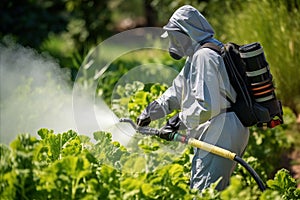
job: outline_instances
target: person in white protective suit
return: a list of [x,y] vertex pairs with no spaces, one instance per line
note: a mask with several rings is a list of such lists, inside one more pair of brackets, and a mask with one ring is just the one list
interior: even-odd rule
[[[230,103],[226,97],[235,103],[236,94],[230,83],[222,57],[215,51],[209,48],[201,48],[204,43],[213,43],[221,47],[224,45],[214,38],[214,30],[202,14],[192,6],[186,5],[176,10],[169,20],[168,24],[162,28],[166,31],[162,36],[169,38],[169,53],[175,59],[179,59],[187,55],[185,65],[179,74],[173,81],[172,86],[156,100],[148,105],[137,119],[137,126],[147,126],[152,121],[163,117],[175,110],[179,110],[179,113],[170,119],[162,129],[162,133],[160,137],[167,140],[173,140],[175,132],[182,129],[186,129],[189,136],[209,143],[234,152],[241,157],[248,143],[249,132],[248,128],[244,127],[235,114],[230,109]],[[218,190],[222,190],[228,186],[230,177],[234,169],[235,165],[234,161],[227,159],[199,149],[195,148],[192,163],[190,186],[202,190],[222,177],[217,187]]]

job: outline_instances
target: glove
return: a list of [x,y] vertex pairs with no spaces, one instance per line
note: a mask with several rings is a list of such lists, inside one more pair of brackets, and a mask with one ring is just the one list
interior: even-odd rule
[[158,103],[155,101],[154,101],[150,103],[144,110],[139,117],[138,117],[136,122],[138,126],[147,126],[151,123],[150,112],[150,111],[154,109]]
[[164,127],[163,126],[158,135],[159,137],[168,141],[172,141],[173,140],[176,133],[180,128],[183,124],[180,119],[179,116],[179,114],[176,114],[176,115],[169,119]]

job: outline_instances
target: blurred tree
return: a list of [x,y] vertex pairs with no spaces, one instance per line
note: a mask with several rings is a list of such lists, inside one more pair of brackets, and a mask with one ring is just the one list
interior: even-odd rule
[[144,0],[144,4],[145,14],[147,21],[147,26],[160,26],[165,25],[175,10],[181,6],[188,4],[193,6],[202,11],[202,4],[206,4],[207,1],[210,1],[208,0],[175,0],[177,1],[171,0],[166,0],[162,1],[158,0]]
[[152,27],[157,25],[158,21],[158,15],[157,8],[154,7],[152,3],[154,1],[152,0],[144,0],[144,4],[145,16],[147,24],[147,26],[148,26]]
[[109,36],[110,30],[109,26],[111,21],[111,12],[108,8],[108,1],[86,0],[71,0],[67,1],[63,0],[24,0],[18,1],[2,0],[0,7],[0,37],[4,37],[6,34],[12,36],[18,43],[38,49],[43,41],[48,38],[50,32],[56,34],[63,32],[68,32],[75,44],[77,50],[81,51],[85,45],[98,42],[99,38],[102,39]]
[[4,37],[5,35],[9,35],[13,37],[18,42],[24,45],[27,45],[35,48],[39,46],[44,39],[48,37],[49,32],[58,33],[65,30],[70,17],[67,12],[65,12],[65,0],[56,0],[52,1],[48,0],[24,0],[18,1],[2,0],[0,6],[0,37]]
[[111,23],[112,23],[112,11],[109,9],[108,4],[109,1],[89,0],[70,0],[66,2],[66,9],[70,14],[72,18],[74,24],[73,28],[75,29],[78,24],[82,29],[72,34],[71,26],[69,26],[69,33],[71,33],[73,38],[76,42],[76,48],[81,52],[87,44],[88,46],[95,45],[104,39],[111,35],[113,27]]

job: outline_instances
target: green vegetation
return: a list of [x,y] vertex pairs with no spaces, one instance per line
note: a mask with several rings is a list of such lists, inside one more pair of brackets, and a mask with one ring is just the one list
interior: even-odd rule
[[[140,150],[144,149],[143,154],[131,153],[126,148],[111,140],[111,134],[104,132],[94,132],[95,143],[91,143],[88,138],[71,131],[60,134],[54,134],[52,130],[42,129],[38,131],[40,139],[24,134],[20,135],[11,143],[10,148],[4,145],[0,145],[1,158],[0,162],[1,170],[0,194],[3,199],[189,199],[193,198],[200,199],[236,199],[240,198],[265,200],[270,199],[299,199],[300,192],[295,181],[286,169],[282,169],[277,172],[274,178],[267,181],[268,190],[260,192],[254,181],[245,173],[239,173],[232,177],[230,186],[225,190],[221,192],[214,190],[215,184],[201,193],[196,190],[191,190],[188,184],[189,176],[191,151],[187,148],[183,154],[174,159],[171,155],[159,153],[159,146],[152,148],[144,142],[139,142]],[[252,166],[259,172],[265,171],[264,166],[260,165],[260,160],[251,161]],[[158,166],[156,164],[166,160],[172,160],[171,163]]]

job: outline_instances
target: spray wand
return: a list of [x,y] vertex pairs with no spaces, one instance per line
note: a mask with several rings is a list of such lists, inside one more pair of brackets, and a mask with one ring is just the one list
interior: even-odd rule
[[[266,189],[265,185],[259,176],[252,167],[248,165],[245,161],[234,153],[230,151],[211,144],[198,140],[194,138],[190,138],[177,132],[174,137],[173,141],[177,141],[206,151],[225,158],[236,161],[237,162],[243,166],[251,175],[254,179],[258,185],[261,191],[263,191]],[[131,124],[132,127],[138,132],[145,135],[159,135],[160,131],[160,130],[154,128],[148,127],[141,127],[136,125],[131,119],[126,118],[122,118],[121,117],[120,122],[125,122]]]

